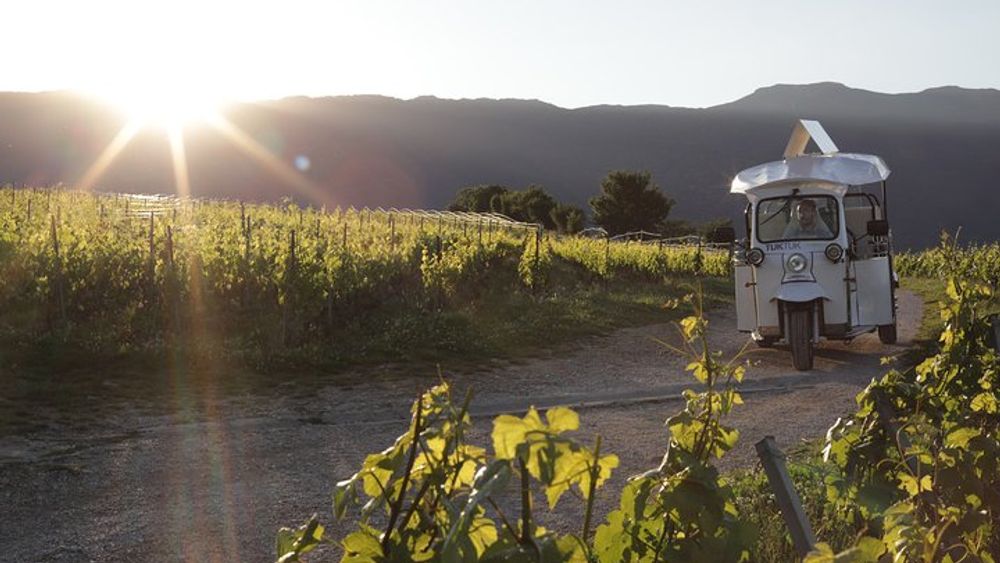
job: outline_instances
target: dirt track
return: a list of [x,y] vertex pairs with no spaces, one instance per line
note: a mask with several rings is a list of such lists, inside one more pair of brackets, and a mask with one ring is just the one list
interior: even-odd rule
[[[436,376],[403,376],[386,370],[369,370],[350,379],[354,382],[308,390],[286,385],[278,397],[241,396],[218,400],[180,395],[168,411],[124,404],[94,424],[53,423],[28,435],[0,437],[0,561],[273,561],[273,538],[278,526],[297,524],[316,511],[328,521],[332,483],[353,473],[367,452],[383,449],[405,428],[408,405],[418,390],[436,381]],[[562,404],[597,403],[580,409],[584,436],[598,430],[604,437],[604,450],[617,453],[623,462],[603,495],[599,509],[607,509],[627,476],[657,465],[667,440],[662,420],[678,409],[678,391],[692,384],[679,359],[672,357],[652,338],[672,338],[675,330],[667,324],[624,330],[551,352],[550,356],[504,365],[476,373],[448,375],[457,387],[475,387],[476,439],[485,445],[491,413]],[[753,351],[755,363],[744,384],[746,401],[729,420],[742,431],[740,443],[723,464],[730,467],[752,463],[753,443],[769,433],[785,448],[802,439],[821,437],[837,416],[851,411],[857,391],[883,371],[879,358],[903,351],[919,326],[922,302],[909,292],[900,296],[900,346],[882,346],[874,335],[862,336],[849,345],[822,343],[814,370],[805,374],[794,370],[787,349]],[[730,312],[710,314],[711,347],[731,354],[744,344]]]

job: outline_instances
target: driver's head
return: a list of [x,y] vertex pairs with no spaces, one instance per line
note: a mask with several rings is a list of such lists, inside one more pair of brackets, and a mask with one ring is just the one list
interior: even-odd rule
[[796,217],[800,225],[803,227],[811,228],[815,224],[816,216],[816,205],[814,201],[809,199],[804,199],[797,202],[795,209]]

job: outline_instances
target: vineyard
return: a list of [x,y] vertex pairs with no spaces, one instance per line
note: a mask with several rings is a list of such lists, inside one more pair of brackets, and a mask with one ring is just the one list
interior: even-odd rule
[[[741,476],[735,484],[713,466],[741,438],[738,429],[725,425],[726,414],[743,404],[738,387],[747,369],[740,355],[727,361],[710,351],[703,312],[696,299],[695,314],[678,323],[684,343],[675,353],[688,357],[693,389],[684,392],[685,408],[667,419],[667,450],[659,466],[630,479],[620,494],[619,508],[610,512],[599,526],[593,513],[594,499],[619,463],[617,456],[602,450],[599,434],[590,446],[578,441],[579,416],[562,406],[541,414],[532,409],[523,417],[500,415],[492,423],[492,452],[470,443],[469,397],[453,402],[447,385],[435,388],[414,402],[409,430],[384,452],[369,455],[356,475],[337,484],[333,505],[334,518],[344,520],[348,532],[338,547],[344,561],[770,561],[803,559],[808,563],[861,562],[995,562],[1000,548],[1000,423],[997,388],[1000,382],[998,272],[997,245],[963,249],[946,239],[938,249],[900,257],[900,269],[948,280],[940,300],[941,335],[912,367],[891,368],[857,395],[857,411],[832,422],[820,457],[797,466],[793,479],[816,529],[792,540],[788,531],[773,525],[779,513],[774,493]],[[281,529],[277,543],[278,561],[292,561],[329,541],[316,515],[299,528]],[[551,511],[570,490],[583,506],[579,529],[554,531],[537,526],[535,496],[546,500]]]
[[[659,284],[672,275],[726,275],[728,254],[696,246],[680,247],[556,236],[500,216],[400,210],[312,209],[291,204],[275,205],[7,188],[0,190],[0,338],[18,345],[55,344],[103,354],[156,351],[179,346],[211,355],[238,355],[260,364],[291,356],[338,360],[362,356],[375,347],[392,357],[429,339],[446,347],[448,336],[435,337],[435,324],[447,323],[447,312],[475,306],[487,294],[516,293],[538,301],[572,286],[605,287],[630,278]],[[357,334],[383,334],[377,342]]]

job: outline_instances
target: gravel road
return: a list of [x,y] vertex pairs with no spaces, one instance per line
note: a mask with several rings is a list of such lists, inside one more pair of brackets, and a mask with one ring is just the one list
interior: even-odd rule
[[[419,390],[437,381],[437,374],[402,374],[397,365],[329,378],[330,383],[308,388],[290,382],[268,395],[226,395],[186,392],[181,384],[169,404],[122,403],[89,418],[64,420],[39,408],[32,415],[49,421],[32,431],[0,438],[0,561],[272,561],[274,532],[282,525],[297,525],[314,512],[329,521],[332,484],[354,472],[367,453],[385,448],[405,429],[409,403]],[[608,510],[627,476],[658,465],[667,440],[662,421],[679,408],[678,392],[693,384],[681,360],[668,354],[653,338],[677,340],[674,327],[664,324],[622,330],[555,349],[545,356],[512,363],[493,363],[476,373],[446,374],[459,390],[472,385],[477,427],[473,439],[486,445],[490,415],[535,406],[578,405],[582,418],[581,440],[599,431],[605,440],[602,450],[618,453],[622,462],[598,503],[598,511]],[[919,326],[922,302],[914,294],[900,294],[900,345],[883,347],[874,335],[863,335],[850,344],[822,343],[812,372],[795,372],[787,349],[754,350],[744,389],[746,405],[738,407],[729,421],[742,431],[740,443],[722,464],[728,468],[753,464],[753,442],[772,434],[782,448],[822,435],[838,416],[851,411],[857,391],[883,371],[879,358],[903,352]],[[711,347],[732,354],[744,344],[745,337],[736,332],[733,312],[719,311],[709,314]],[[566,524],[550,519],[551,527]]]

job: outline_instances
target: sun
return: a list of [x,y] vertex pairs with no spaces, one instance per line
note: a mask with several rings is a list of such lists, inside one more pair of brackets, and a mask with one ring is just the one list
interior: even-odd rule
[[169,130],[209,122],[216,118],[226,104],[226,100],[222,97],[183,80],[179,80],[168,83],[146,81],[142,83],[122,84],[114,88],[96,94],[123,114],[131,121],[143,127],[155,127]]

